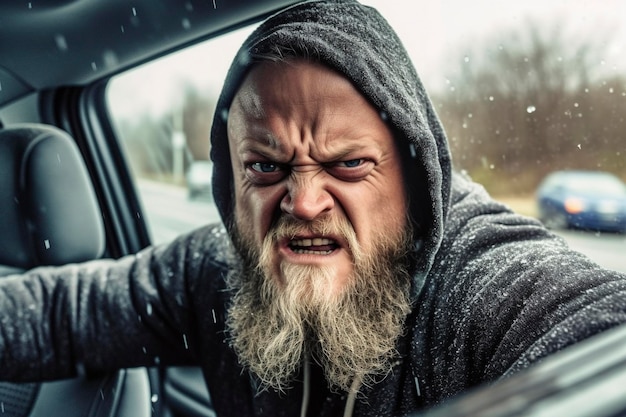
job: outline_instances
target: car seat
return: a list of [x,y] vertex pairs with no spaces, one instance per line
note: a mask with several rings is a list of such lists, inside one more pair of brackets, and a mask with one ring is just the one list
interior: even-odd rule
[[[57,265],[99,258],[104,254],[105,235],[98,203],[83,160],[75,143],[67,133],[52,126],[37,124],[20,124],[0,129],[0,277],[41,265]],[[145,368],[120,371],[99,377],[83,377],[43,383],[0,383],[0,416],[31,417],[53,416],[74,417],[147,417],[151,415],[151,399],[150,382]]]

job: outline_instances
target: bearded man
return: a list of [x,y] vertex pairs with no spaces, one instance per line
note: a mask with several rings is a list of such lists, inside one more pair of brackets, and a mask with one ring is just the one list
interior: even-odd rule
[[377,112],[347,79],[325,67],[302,59],[258,64],[248,74],[231,105],[227,127],[235,190],[235,243],[243,257],[243,274],[235,277],[233,287],[240,287],[229,320],[239,358],[265,382],[279,390],[288,384],[308,353],[321,364],[329,382],[346,391],[358,388],[363,378],[387,371],[404,318],[410,309],[407,256],[411,243],[399,152],[391,132]]
[[[20,334],[2,339],[2,352],[11,352],[27,340],[38,349],[0,357],[3,379],[59,378],[74,375],[78,363],[88,372],[152,365],[201,365],[218,416],[398,416],[426,408],[474,386],[512,374],[550,354],[626,320],[626,276],[603,269],[572,250],[535,220],[519,216],[490,198],[480,186],[452,171],[445,133],[399,39],[378,12],[351,0],[306,2],[289,8],[268,19],[247,39],[233,63],[219,101],[211,135],[214,166],[214,196],[225,226],[207,226],[164,246],[148,248],[136,256],[62,268],[36,270],[0,284],[20,299],[0,300],[1,311],[15,311],[35,304],[42,314],[26,314],[2,323],[2,335]],[[40,317],[50,317],[49,311],[90,312],[58,318],[43,326]]]

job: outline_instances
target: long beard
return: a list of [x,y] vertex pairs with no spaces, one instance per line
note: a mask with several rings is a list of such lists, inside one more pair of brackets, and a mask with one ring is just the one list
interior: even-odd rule
[[[229,311],[227,324],[232,344],[242,365],[254,373],[261,381],[263,388],[271,387],[280,391],[288,389],[301,366],[306,351],[321,365],[330,387],[348,391],[356,378],[366,385],[391,371],[393,359],[396,355],[395,344],[403,329],[404,320],[410,309],[410,277],[407,268],[411,234],[409,229],[400,235],[378,240],[371,253],[366,254],[359,248],[354,231],[348,222],[324,220],[305,225],[281,220],[265,238],[260,252],[255,250],[251,240],[240,233],[235,240],[243,259],[243,271],[231,276],[230,283],[237,291]],[[287,284],[279,285],[274,273],[271,261],[277,240],[282,236],[292,236],[303,229],[322,234],[332,232],[343,235],[349,243],[354,262],[354,271],[340,295],[330,297],[327,290],[335,276],[332,269],[291,264],[281,265],[281,273]]]

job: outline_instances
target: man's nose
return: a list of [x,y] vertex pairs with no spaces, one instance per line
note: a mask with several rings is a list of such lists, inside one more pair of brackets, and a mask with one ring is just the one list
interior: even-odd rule
[[313,174],[295,174],[288,180],[287,192],[281,202],[281,210],[297,219],[310,221],[331,210],[335,204],[334,199],[330,192],[326,189],[324,180]]

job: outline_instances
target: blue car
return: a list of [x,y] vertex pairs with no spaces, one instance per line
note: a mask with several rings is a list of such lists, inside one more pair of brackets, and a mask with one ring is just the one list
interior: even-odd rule
[[548,175],[540,185],[537,192],[538,210],[540,220],[548,227],[554,229],[572,228],[599,231],[626,232],[626,185],[617,177],[610,173],[597,171],[559,171]]

